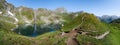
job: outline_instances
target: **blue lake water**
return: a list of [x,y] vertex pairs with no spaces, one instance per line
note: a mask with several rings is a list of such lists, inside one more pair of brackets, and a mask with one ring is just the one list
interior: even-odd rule
[[56,30],[52,29],[51,28],[50,32],[54,32]]
[[38,35],[37,33],[34,33],[30,36],[34,37]]
[[[36,32],[32,34],[31,37],[36,37],[38,34]],[[55,30],[54,29],[50,29],[50,32],[55,32]]]

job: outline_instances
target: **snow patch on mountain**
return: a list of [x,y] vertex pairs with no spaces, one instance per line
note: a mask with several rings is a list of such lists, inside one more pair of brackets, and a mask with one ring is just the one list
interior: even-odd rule
[[41,16],[40,19],[46,23],[44,24],[48,24],[52,22],[51,21],[47,19],[50,17]]
[[10,16],[15,20],[14,24],[17,24],[19,20],[16,18],[14,14],[9,11],[7,11]]
[[30,20],[24,16],[23,15],[23,19],[27,24],[31,24],[34,20],[32,20],[34,19]]
[[1,12],[0,12],[1,15],[3,13]]
[[14,14],[9,11],[7,11],[9,15],[10,14],[12,16],[14,16]]
[[16,21],[13,23],[17,26],[16,27],[10,30],[12,30],[12,31],[16,28],[18,27],[18,23],[19,21],[12,12],[8,11],[7,10],[8,13],[11,17],[12,18]]
[[31,19],[33,20],[30,20],[24,16],[23,15],[23,19],[25,22],[26,23],[25,26],[26,27],[33,24],[30,24],[35,20]]

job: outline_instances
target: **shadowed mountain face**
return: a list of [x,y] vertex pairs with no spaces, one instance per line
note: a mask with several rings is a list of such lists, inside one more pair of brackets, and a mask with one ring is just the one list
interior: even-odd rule
[[118,23],[119,25],[120,21],[120,18],[116,19],[110,22],[113,23]]
[[120,17],[113,15],[114,16],[102,15],[104,16],[98,18],[101,20],[101,21],[109,23],[114,20],[120,18]]

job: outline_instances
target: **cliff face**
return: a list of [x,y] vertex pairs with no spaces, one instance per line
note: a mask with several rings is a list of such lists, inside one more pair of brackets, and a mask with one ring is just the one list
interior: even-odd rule
[[7,10],[13,10],[14,8],[14,6],[6,1],[7,0],[0,0],[0,9],[1,11],[9,9]]
[[[60,28],[61,24],[67,20],[69,15],[67,17],[66,13],[67,14],[64,9],[65,8],[59,8],[55,10],[49,10],[44,8],[40,8],[35,10],[32,8],[27,7],[23,6],[17,7],[13,7],[15,6],[9,3],[5,1],[7,0],[0,0],[0,25],[2,25],[0,28],[2,30],[11,30],[17,32],[20,30],[18,29],[25,31],[26,29],[26,33],[28,31],[31,33],[33,30],[34,20],[34,16],[36,13],[36,21],[37,27],[40,27],[36,29],[38,29],[37,32],[39,33],[43,32],[40,30],[45,30],[46,32],[49,31],[54,30],[58,30]],[[4,28],[7,26],[11,28],[8,29]],[[28,29],[29,27],[31,30],[30,32]],[[23,33],[22,33],[20,34],[27,35]],[[29,35],[31,35],[30,33]],[[11,26],[8,26],[9,25]]]

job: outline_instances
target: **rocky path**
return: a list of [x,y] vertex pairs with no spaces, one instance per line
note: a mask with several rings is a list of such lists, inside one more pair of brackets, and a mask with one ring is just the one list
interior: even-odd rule
[[[69,37],[66,41],[67,45],[80,45],[76,38],[78,33],[78,30],[74,29],[68,33],[63,33],[62,35]],[[82,19],[82,21],[80,25],[78,25],[78,27],[82,25],[84,21],[85,16],[83,16]]]
[[94,37],[97,39],[102,39],[107,35],[111,32],[110,31],[106,31],[104,34]]
[[79,43],[76,38],[68,38],[67,43],[67,45],[79,45]]
[[76,38],[78,33],[77,32],[76,30],[73,30],[67,33],[65,33],[61,36],[65,36],[70,37],[66,40],[66,44],[69,45],[79,45],[79,43]]

